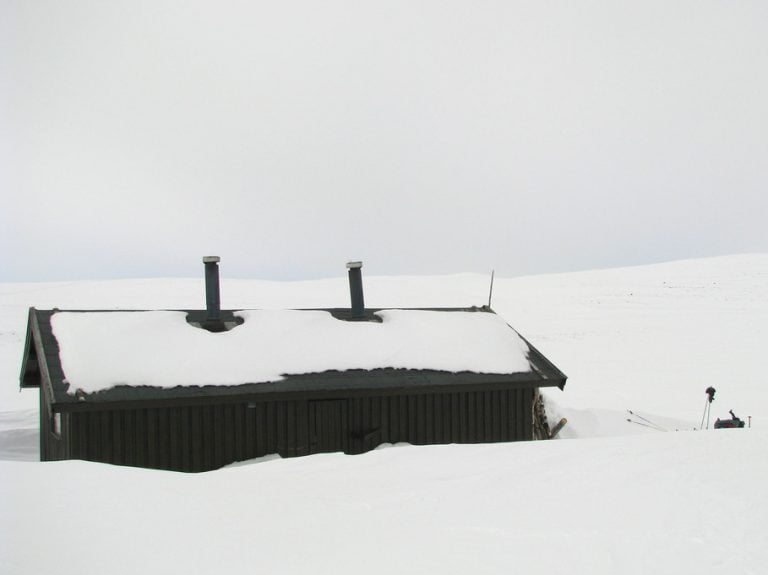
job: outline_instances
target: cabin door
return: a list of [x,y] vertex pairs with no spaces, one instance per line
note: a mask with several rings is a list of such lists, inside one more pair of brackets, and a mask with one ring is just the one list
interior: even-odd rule
[[310,453],[320,453],[346,451],[348,447],[349,437],[347,421],[347,402],[343,400],[320,400],[309,402]]

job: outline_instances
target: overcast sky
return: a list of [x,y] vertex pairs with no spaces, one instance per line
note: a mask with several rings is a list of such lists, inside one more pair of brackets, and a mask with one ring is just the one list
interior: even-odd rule
[[768,1],[415,1],[70,1],[0,0],[0,281],[202,275],[201,255],[220,255],[226,277],[297,279],[343,275],[347,259],[364,259],[366,274],[486,272],[493,268],[505,276],[634,264],[733,253],[768,251]]

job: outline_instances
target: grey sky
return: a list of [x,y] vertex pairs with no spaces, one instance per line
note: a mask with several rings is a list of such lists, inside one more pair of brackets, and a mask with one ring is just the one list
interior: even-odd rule
[[2,249],[1,281],[200,275],[200,255],[218,254],[226,276],[291,279],[341,275],[346,259],[364,259],[367,274],[434,273],[495,270],[505,275],[580,269],[741,252],[768,251],[768,197],[768,4],[763,1],[413,1],[143,1],[0,1],[0,242]]

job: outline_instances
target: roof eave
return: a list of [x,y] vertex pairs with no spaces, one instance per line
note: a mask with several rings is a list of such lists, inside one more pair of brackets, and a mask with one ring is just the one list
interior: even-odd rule
[[[127,386],[76,397],[72,396],[70,401],[56,403],[55,411],[84,411],[114,409],[129,409],[147,407],[165,407],[214,403],[224,404],[283,401],[300,399],[307,400],[377,396],[417,395],[435,393],[455,393],[478,390],[478,382],[437,383],[426,385],[401,384],[377,387],[365,382],[347,385],[323,386],[302,386],[302,382],[297,378],[277,382],[228,386],[218,386],[163,388],[144,388]],[[482,389],[490,391],[509,389],[528,389],[540,387],[562,387],[562,380],[517,377],[482,383]],[[319,374],[307,374],[301,377],[311,377]]]

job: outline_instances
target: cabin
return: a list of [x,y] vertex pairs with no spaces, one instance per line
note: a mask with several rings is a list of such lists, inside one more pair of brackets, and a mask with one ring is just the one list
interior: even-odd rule
[[375,309],[364,307],[360,262],[349,262],[351,308],[275,310],[220,310],[217,257],[206,257],[206,310],[30,310],[20,380],[21,388],[39,388],[41,461],[77,459],[131,466],[190,472],[209,471],[231,463],[273,454],[290,457],[330,452],[361,454],[386,443],[434,444],[504,442],[535,439],[540,408],[539,387],[564,387],[567,377],[487,306],[466,308]]

